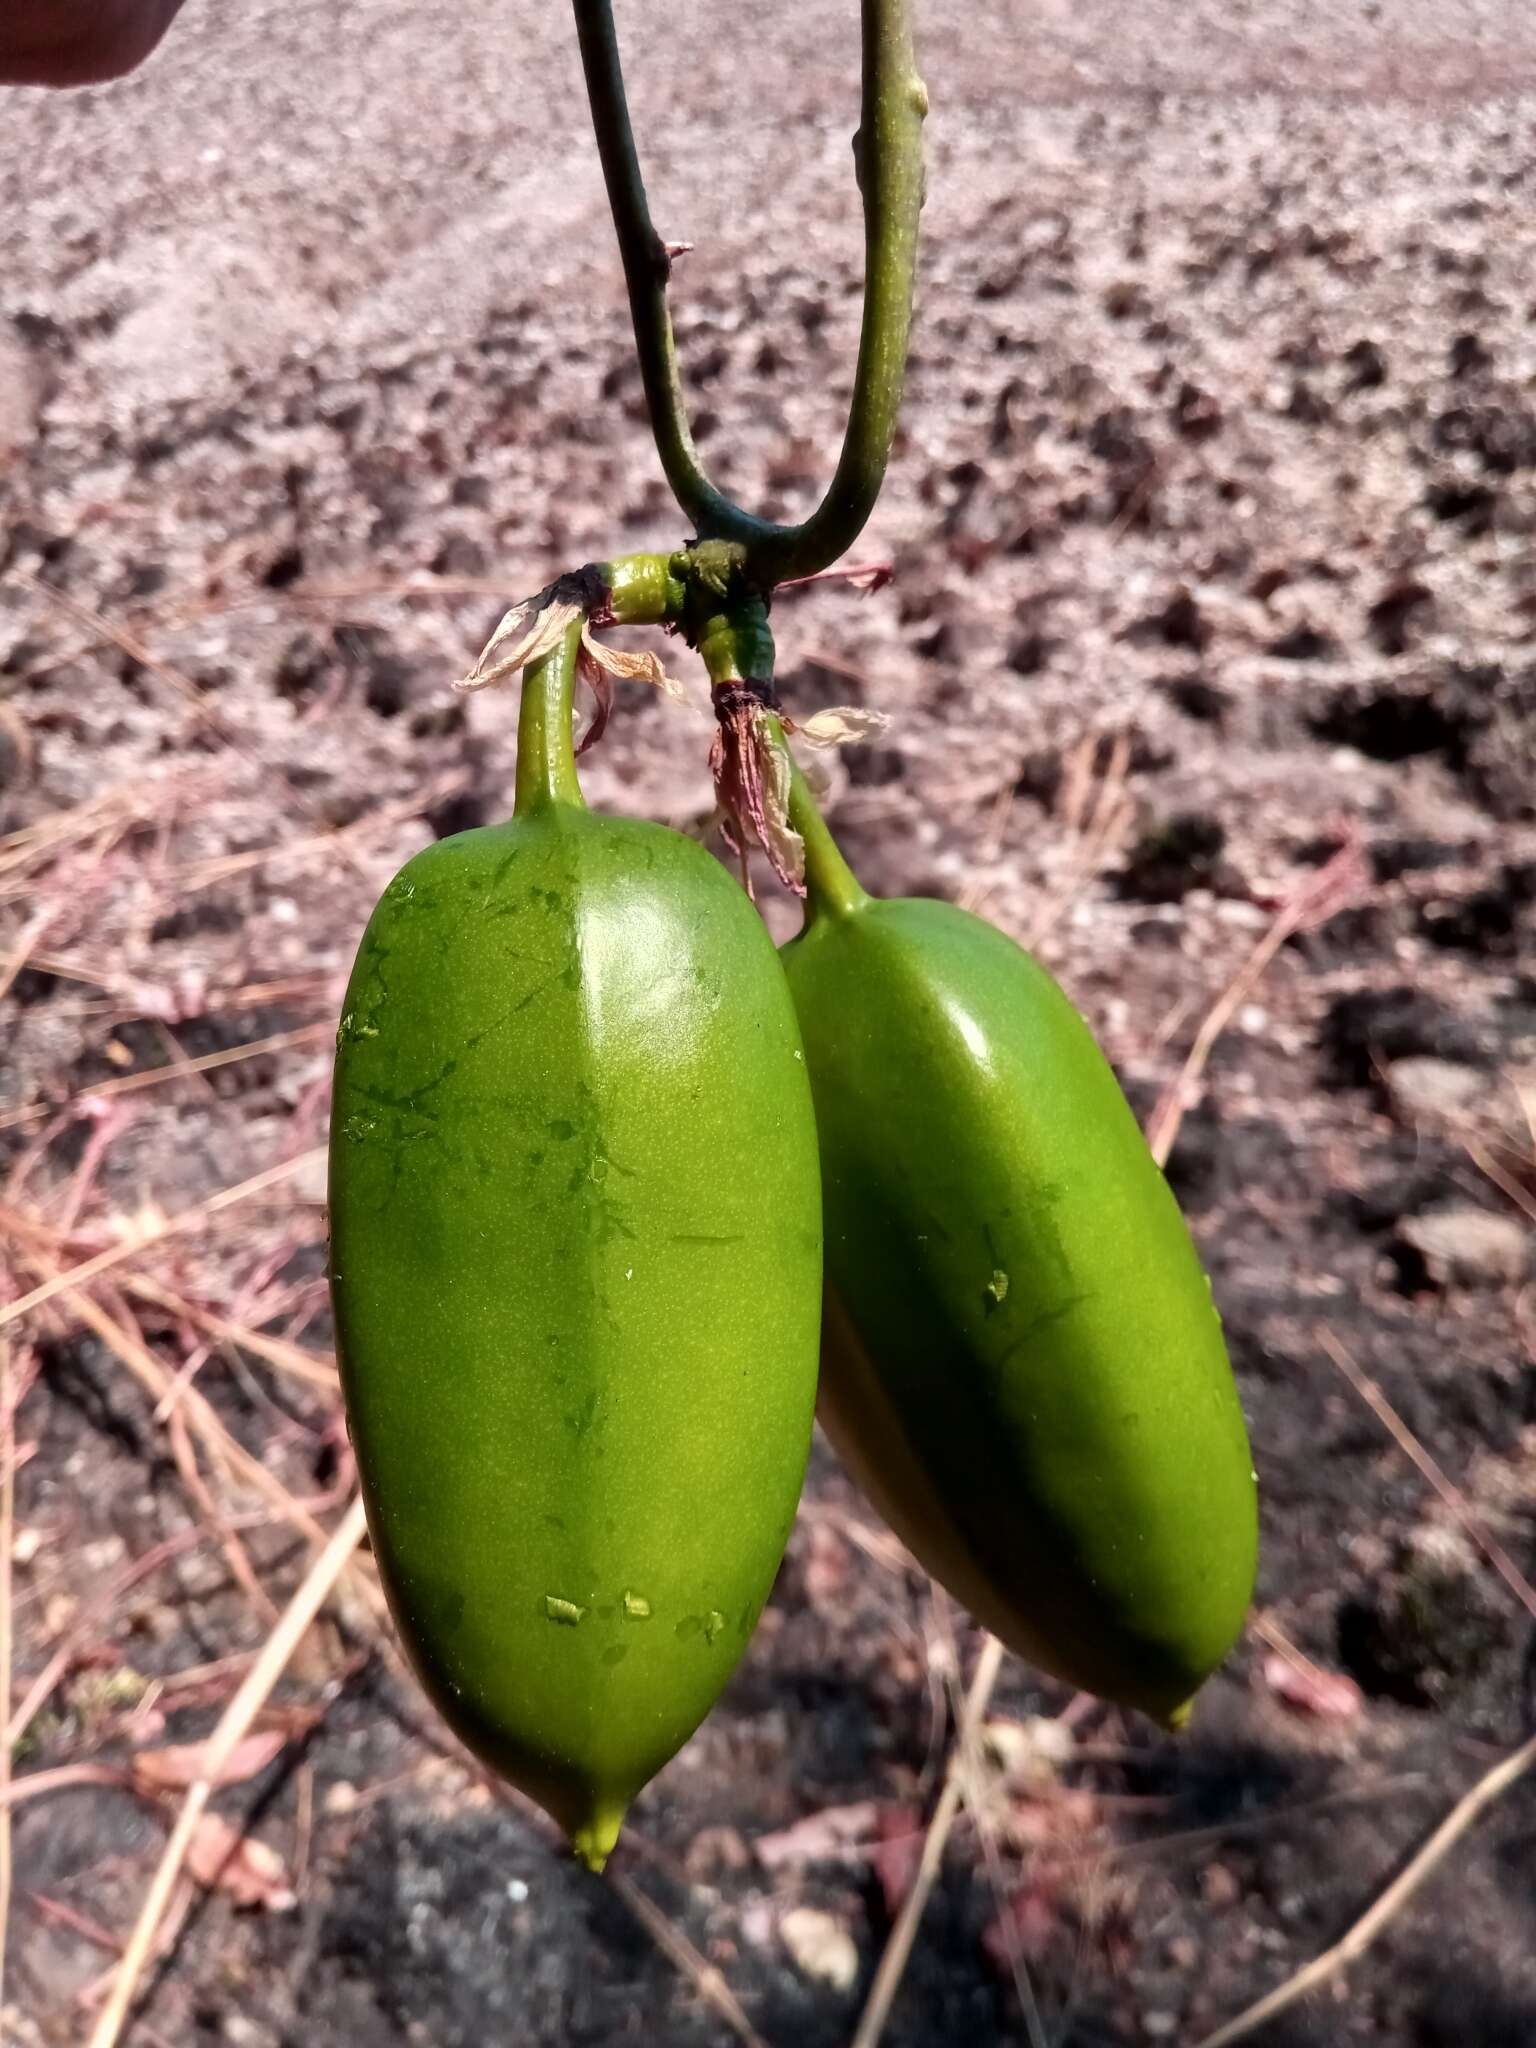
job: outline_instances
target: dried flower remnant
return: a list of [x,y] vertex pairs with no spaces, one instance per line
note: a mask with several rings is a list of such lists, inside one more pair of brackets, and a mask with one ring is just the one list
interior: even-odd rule
[[762,846],[779,881],[797,895],[804,895],[804,843],[788,819],[791,770],[776,712],[769,702],[770,685],[732,683],[717,687],[713,695],[717,722],[709,760],[723,821],[722,833],[732,852],[741,860],[743,884],[752,893],[744,857],[753,840]]
[[612,679],[640,680],[656,687],[674,703],[688,702],[683,684],[668,673],[657,656],[647,651],[625,651],[608,648],[593,637],[591,618],[603,616],[608,594],[598,573],[592,567],[565,575],[507,611],[471,669],[453,687],[467,693],[495,687],[512,680],[526,667],[554,651],[570,624],[581,621],[578,673],[594,695],[594,713],[576,751],[585,754],[603,735],[612,712]]

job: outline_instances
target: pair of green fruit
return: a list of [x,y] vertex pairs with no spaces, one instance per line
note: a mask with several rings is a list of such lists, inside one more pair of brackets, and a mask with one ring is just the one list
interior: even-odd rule
[[429,846],[387,888],[362,939],[338,1036],[331,1160],[331,1276],[344,1389],[376,1554],[402,1638],[422,1682],[465,1743],[557,1817],[588,1864],[600,1869],[632,1798],[699,1725],[736,1665],[771,1587],[796,1509],[819,1388],[824,1423],[864,1489],[923,1563],[1010,1646],[1055,1675],[1173,1723],[1238,1634],[1252,1587],[1257,1517],[1246,1435],[1208,1287],[1173,1199],[1089,1031],[1047,975],[992,927],[946,904],[865,897],[814,812],[807,813],[807,925],[779,956],[735,880],[691,839],[650,823],[593,815],[583,805],[570,740],[577,627],[524,677],[514,819]]

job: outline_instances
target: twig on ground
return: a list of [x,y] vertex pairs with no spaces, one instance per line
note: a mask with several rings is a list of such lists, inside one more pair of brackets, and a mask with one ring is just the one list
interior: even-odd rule
[[[338,972],[318,971],[261,984],[244,984],[231,988],[200,986],[189,1000],[182,991],[145,981],[116,984],[93,974],[80,977],[105,993],[69,1003],[56,999],[50,1006],[52,1019],[59,1022],[112,1018],[116,1023],[129,1019],[171,1019],[179,1023],[277,1003],[318,1001],[329,1011],[342,986]],[[34,956],[34,964],[41,964],[41,956]]]
[[128,993],[131,985],[104,959],[99,959],[87,953],[71,953],[34,949],[29,955],[29,962],[35,969],[56,979],[70,981],[124,995]]
[[175,1707],[191,1704],[205,1704],[212,1700],[228,1696],[250,1665],[254,1653],[241,1652],[203,1664],[187,1667],[156,1681],[159,1701]]
[[893,560],[887,557],[863,562],[839,562],[809,575],[785,579],[777,585],[776,595],[808,587],[813,584],[835,582],[851,586],[861,595],[870,595],[884,588],[895,579],[895,566]]
[[610,1868],[606,1882],[676,1968],[693,1985],[701,1998],[717,2013],[748,2048],[768,2048],[753,2026],[721,1973],[700,1954],[689,1940],[633,1881]]
[[854,685],[866,694],[871,690],[871,678],[869,672],[835,651],[820,645],[808,645],[802,651],[802,661],[804,666],[822,670]]
[[[15,704],[0,700],[0,731],[9,735],[14,753],[17,773],[14,779],[19,784],[29,783],[34,776],[36,764],[36,745],[32,729]],[[7,667],[12,666],[8,657]]]
[[967,1696],[943,1789],[925,1837],[919,1869],[882,1954],[851,2048],[875,2048],[881,2037],[930,1893],[939,1873],[947,1840],[962,1804],[968,1773],[967,1759],[974,1746],[1000,1667],[1004,1647],[996,1637],[987,1635]]
[[1230,2044],[1247,2038],[1358,1959],[1487,1807],[1536,1764],[1535,1736],[1494,1766],[1465,1793],[1408,1863],[1344,1937],[1275,1989],[1197,2043],[1195,2048],[1230,2048]]
[[[229,1304],[230,1322],[239,1325],[249,1316],[268,1321],[278,1311],[261,1309],[262,1298],[278,1273],[302,1247],[293,1233],[284,1233],[263,1255]],[[154,1420],[163,1422],[180,1397],[181,1389],[193,1381],[215,1349],[215,1340],[205,1334],[203,1342],[193,1345],[186,1318],[177,1317],[177,1335],[188,1343],[186,1354],[173,1376],[171,1392],[156,1405]],[[246,1369],[237,1349],[226,1342],[223,1349],[232,1370],[244,1377]],[[257,1396],[267,1407],[274,1405],[263,1388]],[[284,1422],[291,1425],[293,1419],[280,1409],[276,1411]],[[306,1232],[301,1241],[306,1244],[310,1241]]]
[[507,605],[507,582],[488,578],[422,576],[411,578],[374,578],[332,583],[300,583],[278,592],[266,587],[244,589],[218,598],[198,598],[164,614],[164,624],[177,625],[219,616],[258,605],[276,607],[352,603],[366,599],[392,601],[485,598]]
[[292,1889],[296,1895],[302,1896],[308,1877],[314,1825],[314,1804],[315,1773],[313,1764],[306,1759],[299,1764],[296,1774],[296,1804],[294,1842],[290,1863]]
[[[995,792],[977,852],[977,860],[990,864],[996,861],[1001,851],[1010,814],[1016,800],[1017,788],[1015,776],[1010,774]],[[960,907],[980,915],[993,893],[995,884],[972,878],[966,882],[957,899]]]
[[114,2048],[194,1833],[229,1754],[244,1736],[362,1539],[365,1528],[363,1502],[357,1496],[317,1557],[205,1745],[201,1774],[190,1787],[151,1884],[105,2006],[92,2033],[89,2048]]

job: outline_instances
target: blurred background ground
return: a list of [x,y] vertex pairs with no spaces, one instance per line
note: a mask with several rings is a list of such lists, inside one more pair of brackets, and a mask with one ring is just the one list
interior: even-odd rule
[[[777,621],[788,705],[876,704],[892,731],[844,760],[834,820],[871,884],[962,899],[1035,946],[1092,1018],[1143,1113],[1173,1084],[1203,1019],[1287,903],[1343,848],[1332,915],[1293,936],[1242,1000],[1191,1097],[1169,1168],[1210,1265],[1248,1409],[1265,1504],[1260,1622],[1347,1685],[1321,1716],[1318,1684],[1251,1632],[1179,1743],[1081,1702],[1039,1752],[1063,1693],[1006,1664],[988,1826],[960,1825],[885,2036],[891,2044],[1021,2041],[1020,1960],[1056,2044],[1190,2041],[1336,1937],[1465,1784],[1528,1729],[1531,1616],[1350,1387],[1320,1333],[1346,1347],[1524,1571],[1536,1507],[1531,1101],[1536,1069],[1536,16],[1512,0],[1016,5],[919,10],[933,118],[919,322],[902,445],[861,554],[895,561],[888,592],[786,597]],[[15,1708],[48,1676],[15,1768],[74,1774],[17,1802],[6,2039],[75,2042],[164,1842],[163,1752],[205,1734],[249,1663],[348,1478],[327,1354],[321,1168],[330,1039],[342,980],[372,898],[425,838],[498,816],[512,784],[512,703],[448,692],[504,605],[577,561],[683,537],[650,451],[566,13],[556,5],[193,4],[157,59],[132,81],[72,97],[0,94],[0,1269],[11,1295],[272,1168],[270,1185],[117,1263],[16,1326]],[[620,1903],[462,1764],[384,1641],[360,1573],[309,1636],[219,1812],[247,1845],[218,1882],[184,1892],[133,2038],[151,2044],[719,2042],[732,2036]],[[776,1599],[727,1699],[640,1804],[620,1866],[723,1974],[768,2043],[845,2043],[906,1883],[975,1638],[913,1572],[820,1446]],[[860,236],[849,165],[857,33],[853,6],[673,4],[661,14],[629,1],[632,95],[662,232],[692,242],[674,297],[697,434],[745,500],[788,515],[820,487],[841,427],[858,311]],[[1267,2030],[1268,2043],[1528,2044],[1536,2035],[1536,1791],[1516,1788],[1337,1989]],[[591,764],[591,800],[696,827],[709,811],[704,728],[635,695]]]

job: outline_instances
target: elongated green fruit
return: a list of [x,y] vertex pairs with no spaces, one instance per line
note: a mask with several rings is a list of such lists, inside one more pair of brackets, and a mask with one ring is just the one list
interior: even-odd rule
[[859,1483],[925,1567],[1013,1649],[1056,1676],[1174,1724],[1241,1631],[1256,1563],[1256,1498],[1246,1431],[1209,1289],[1177,1206],[1095,1041],[1054,981],[1014,943],[978,918],[938,901],[869,899],[855,882],[799,784],[792,814],[808,840],[808,920],[783,953],[805,1040],[821,1140],[826,1246],[822,1420]]
[[808,1449],[817,1365],[821,1239],[814,1123],[794,1012],[773,946],[736,882],[694,842],[656,825],[593,815],[582,804],[570,743],[575,630],[525,678],[514,820],[444,840],[411,859],[378,903],[360,946],[339,1031],[331,1148],[331,1278],[344,1390],[378,1561],[403,1642],[424,1685],[465,1742],[560,1820],[589,1864],[600,1869],[632,1797],[695,1730],[738,1661],[771,1586],[793,1516]]

